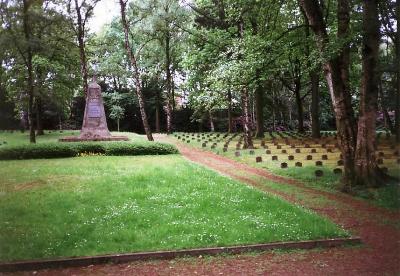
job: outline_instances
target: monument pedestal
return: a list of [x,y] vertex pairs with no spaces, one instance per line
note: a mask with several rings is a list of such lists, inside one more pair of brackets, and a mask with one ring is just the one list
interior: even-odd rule
[[96,82],[92,81],[88,86],[88,92],[86,98],[86,102],[84,116],[81,131],[79,136],[74,136],[64,137],[58,140],[64,142],[93,141],[127,141],[130,139],[125,136],[112,136],[108,129],[106,119],[104,108],[104,105],[101,93],[101,88]]

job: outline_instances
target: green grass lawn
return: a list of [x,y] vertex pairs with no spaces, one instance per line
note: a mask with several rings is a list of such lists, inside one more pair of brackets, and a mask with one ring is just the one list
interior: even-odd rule
[[[14,131],[13,133],[7,132],[0,132],[0,146],[6,145],[15,146],[13,145],[29,144],[29,134],[28,130],[23,133],[19,131]],[[57,139],[67,136],[72,136],[79,135],[79,131],[73,130],[65,130],[61,132],[56,130],[49,131],[45,129],[45,135],[37,136],[36,135],[37,143],[56,142],[59,140]],[[128,136],[131,141],[141,141],[145,140],[143,135],[139,135],[135,133],[129,132],[112,132],[112,135],[121,136]]]
[[[222,132],[217,139],[218,133],[205,133],[205,135],[210,135],[209,139],[205,136],[205,140],[219,141],[217,147],[211,148],[212,142],[208,142],[206,147],[202,147],[204,138],[198,141],[197,135],[187,143],[189,133],[175,133],[173,137],[177,141],[193,147],[201,148],[249,165],[258,168],[266,169],[278,175],[285,176],[297,179],[301,181],[308,186],[318,189],[334,192],[339,191],[341,176],[333,173],[333,169],[337,167],[337,162],[340,158],[340,150],[334,149],[332,153],[326,153],[325,149],[319,147],[311,142],[308,142],[312,148],[315,146],[317,153],[313,154],[313,160],[305,160],[311,149],[309,148],[301,148],[301,153],[294,153],[295,150],[286,145],[282,145],[282,138],[281,141],[282,148],[278,149],[271,145],[271,138],[269,134],[265,133],[265,141],[269,142],[269,149],[272,154],[266,154],[266,149],[261,147],[261,139],[254,139],[253,141],[256,148],[254,154],[250,154],[250,150],[240,150],[240,157],[235,156],[236,148],[235,146],[238,140],[240,135],[236,136],[230,143],[227,152],[222,151],[223,143],[227,141],[228,137],[224,138]],[[367,200],[379,206],[391,209],[400,209],[400,185],[394,181],[381,188],[365,190],[358,193],[358,196]],[[393,160],[385,160],[383,165],[389,167],[389,174],[396,177],[400,178],[400,166]],[[324,177],[315,177],[314,170],[323,170]],[[324,165],[323,167],[315,166],[315,160],[322,160]],[[282,162],[288,163],[288,168],[282,169],[280,166]],[[322,154],[327,154],[329,157],[327,161],[321,159]],[[255,159],[257,155],[262,157],[262,162],[257,163]],[[288,155],[294,155],[296,160],[290,161],[288,160]],[[302,162],[303,167],[295,167],[295,162]],[[272,155],[278,156],[278,161],[272,161]],[[282,154],[281,149],[287,149],[287,154]],[[175,135],[186,139],[183,143],[182,139],[177,139]],[[385,147],[385,152],[390,154],[391,150]],[[299,149],[301,144],[296,144]],[[275,137],[279,137],[275,132]],[[284,133],[283,136],[288,136]]]
[[169,249],[175,249],[257,243],[277,241],[290,241],[349,236],[346,232],[331,222],[309,211],[262,192],[187,161],[177,154],[167,156],[136,156],[130,157],[96,156],[46,160],[34,160],[0,161],[0,260],[4,261],[69,256],[76,256]]

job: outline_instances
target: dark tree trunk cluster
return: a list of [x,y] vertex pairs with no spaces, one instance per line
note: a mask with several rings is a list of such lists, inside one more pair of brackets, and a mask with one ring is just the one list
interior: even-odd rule
[[[378,59],[379,29],[377,6],[377,0],[364,1],[363,14],[363,24],[365,31],[363,45],[363,75],[361,88],[360,109],[360,115],[357,124],[355,119],[351,101],[351,96],[349,84],[349,51],[348,42],[343,45],[339,54],[329,60],[323,65],[324,73],[329,89],[336,118],[338,138],[342,153],[344,164],[344,191],[351,191],[353,187],[357,185],[374,187],[380,184],[380,178],[376,176],[380,173],[375,160],[375,148],[374,150],[377,92],[377,84],[375,68]],[[300,4],[306,15],[312,29],[316,35],[318,49],[324,54],[328,45],[328,39],[327,29],[319,2],[314,0],[300,0]],[[349,0],[338,0],[338,37],[344,39],[349,35],[350,5]]]

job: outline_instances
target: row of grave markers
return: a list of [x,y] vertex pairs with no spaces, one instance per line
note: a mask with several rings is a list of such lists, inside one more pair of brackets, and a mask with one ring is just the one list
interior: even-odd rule
[[[318,153],[316,148],[311,147],[310,142],[320,146],[317,148],[324,148],[327,153],[333,153],[339,148],[339,144],[336,141],[337,137],[335,133],[322,133],[322,139],[311,139],[310,135],[288,132],[270,132],[269,135],[272,139],[269,139],[276,148],[281,150],[281,154],[287,154],[289,149],[282,149],[282,146],[290,146],[290,148],[295,150],[295,153],[301,153],[301,149],[294,143],[299,142],[305,146],[301,146],[301,148],[310,148],[309,155],[306,156],[305,160],[313,160],[313,153]],[[210,149],[216,149],[219,143],[224,141],[223,152],[227,152],[229,145],[238,134],[205,133],[194,133],[190,134],[174,135],[184,142],[190,143],[191,140],[196,140],[201,143],[202,148],[206,148],[208,143],[211,143]],[[240,151],[242,147],[243,136],[239,136],[236,146],[235,156],[237,157],[241,156]],[[261,141],[261,147],[268,150],[264,153],[268,154],[272,154],[272,145],[268,146],[265,139]],[[383,163],[383,159],[381,159],[387,155],[381,150],[378,154],[377,164],[382,165]],[[377,133],[377,140],[390,139],[392,134],[388,133],[382,139],[382,133]],[[336,174],[342,174],[342,168],[336,168],[332,171]],[[337,166],[343,166],[342,155],[337,162]],[[323,166],[323,161],[317,160],[314,166]],[[317,170],[315,173],[316,176],[322,176],[324,171]],[[274,161],[278,161],[278,156],[273,154],[270,158]],[[285,162],[281,163],[281,168],[288,168],[288,163]],[[394,157],[399,157],[399,151],[395,150],[392,155]],[[322,160],[328,160],[328,155],[324,153],[321,157]],[[256,160],[257,163],[262,162],[262,157],[257,155]],[[292,161],[296,158],[292,155],[289,155],[287,160]],[[296,162],[295,167],[302,167],[302,162]],[[254,150],[249,149],[249,154],[254,155],[255,154]],[[396,149],[396,145],[390,145],[390,149]],[[284,140],[284,143],[280,144],[278,139]],[[387,171],[387,167],[381,167],[382,170]],[[400,164],[400,158],[397,158],[397,164]],[[276,136],[280,136],[277,140]],[[290,139],[294,140],[296,141],[290,141]]]

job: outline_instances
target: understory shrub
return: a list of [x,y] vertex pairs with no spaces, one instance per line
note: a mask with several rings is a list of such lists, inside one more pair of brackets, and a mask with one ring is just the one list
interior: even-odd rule
[[175,154],[179,152],[174,145],[155,142],[83,142],[63,143],[44,143],[12,146],[8,146],[0,148],[0,160],[26,159],[55,158],[72,157],[89,155],[93,154],[100,155],[120,156],[125,155],[158,155]]

